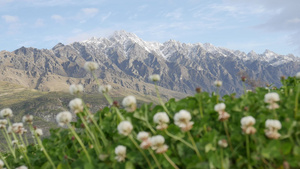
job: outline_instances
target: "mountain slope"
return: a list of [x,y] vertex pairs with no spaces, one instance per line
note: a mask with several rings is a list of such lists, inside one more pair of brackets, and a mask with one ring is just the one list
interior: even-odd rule
[[149,96],[154,93],[154,85],[149,81],[148,76],[152,74],[161,74],[161,80],[158,84],[166,98],[174,97],[178,98],[184,96],[181,94],[193,94],[195,88],[200,86],[205,91],[211,92],[215,90],[212,82],[218,79],[223,81],[223,85],[220,91],[223,94],[234,92],[242,93],[242,84],[238,75],[239,72],[245,72],[253,79],[262,81],[266,83],[273,83],[278,86],[280,85],[280,76],[290,76],[296,74],[300,69],[300,59],[291,55],[279,55],[271,51],[267,50],[262,54],[257,54],[253,51],[247,54],[237,51],[216,47],[210,44],[186,44],[171,40],[164,43],[148,42],[142,40],[134,34],[123,31],[117,31],[108,38],[92,38],[89,40],[81,42],[75,42],[69,45],[58,44],[50,50],[43,49],[27,48],[23,47],[12,52],[4,51],[0,52],[0,79],[32,88],[44,91],[67,91],[69,85],[73,83],[82,83],[88,91],[96,90],[95,83],[90,80],[91,75],[84,70],[83,66],[86,61],[96,61],[100,66],[96,73],[102,84],[113,84],[115,88],[135,90]]

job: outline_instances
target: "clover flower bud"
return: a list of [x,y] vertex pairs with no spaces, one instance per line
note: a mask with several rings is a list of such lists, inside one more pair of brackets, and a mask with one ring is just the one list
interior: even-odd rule
[[154,82],[160,81],[160,75],[156,74],[151,75],[149,76],[149,80],[153,81]]
[[151,146],[154,151],[155,149],[157,154],[158,152],[158,154],[166,152],[168,148],[168,146],[164,144],[165,141],[164,137],[160,135],[155,135],[157,136],[154,136],[150,138]]
[[2,169],[4,165],[4,163],[1,159],[0,161],[0,169]]
[[168,127],[167,123],[169,123],[170,119],[169,121],[169,117],[166,112],[159,112],[157,113],[153,116],[153,120],[155,124],[156,123],[159,125],[155,127],[157,128],[155,129],[162,130],[163,130],[167,128]]
[[108,93],[112,88],[112,86],[110,85],[101,85],[99,88],[99,92],[104,93]]
[[10,143],[13,145],[16,145],[18,142],[18,140],[14,140]]
[[299,79],[300,79],[300,73],[299,71],[296,75],[296,78]]
[[201,89],[202,88],[198,87],[195,89],[197,93],[201,93]]
[[24,166],[20,166],[15,169],[29,169],[27,167],[23,165]]
[[42,129],[38,128],[35,130],[33,131],[35,132],[37,136],[42,136],[43,134],[43,133]]
[[32,124],[33,122],[33,116],[31,115],[26,115],[22,117],[22,122],[25,123]]
[[119,162],[125,161],[126,155],[126,147],[122,145],[118,145],[115,149],[115,154],[118,155],[114,158]]
[[6,127],[7,121],[6,119],[1,119],[0,122],[0,129],[4,129]]
[[118,126],[117,128],[119,133],[120,134],[126,136],[128,136],[131,132],[133,128],[132,124],[128,121],[122,121]]
[[99,158],[101,161],[105,161],[109,156],[108,154],[101,154],[100,153]]
[[99,68],[99,65],[95,62],[86,62],[84,65],[84,69],[89,72],[92,72]]
[[74,84],[72,84],[71,86],[70,84],[69,91],[71,95],[78,94],[82,93],[84,89],[83,85],[79,84],[78,85]]
[[280,76],[281,80],[285,80],[285,76],[281,76],[281,78]]
[[218,145],[223,148],[229,147],[228,146],[227,140],[223,139],[218,141]]
[[6,109],[2,109],[0,112],[0,117],[2,118],[13,117],[13,114],[11,109],[9,108],[5,108]]
[[179,112],[175,114],[174,119],[175,126],[176,125],[180,127],[182,131],[187,131],[191,130],[192,126],[193,126],[194,122],[190,121],[191,120],[191,116],[190,112],[189,112],[185,110],[180,110]]
[[136,109],[136,98],[133,96],[128,96],[124,98],[122,102],[123,107],[124,106],[126,111],[131,112],[135,111]]
[[241,79],[244,83],[246,81],[246,77],[244,76],[242,76]]
[[69,102],[69,106],[72,111],[76,114],[82,112],[84,107],[83,108],[83,103],[81,99],[80,98],[76,98],[74,99]]
[[70,123],[72,119],[72,114],[70,113],[71,112],[65,111],[60,113],[56,116],[56,120],[59,125],[62,126],[66,125]]
[[222,85],[222,81],[216,80],[214,83],[215,86],[217,87],[221,87]]

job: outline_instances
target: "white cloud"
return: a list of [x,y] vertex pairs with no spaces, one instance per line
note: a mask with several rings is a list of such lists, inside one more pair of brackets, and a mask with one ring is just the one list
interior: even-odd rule
[[86,15],[88,17],[93,17],[97,14],[99,10],[96,8],[84,8],[80,10],[85,14],[83,15]]
[[110,12],[105,15],[101,17],[102,22],[103,22],[111,16],[112,12]]
[[300,22],[300,20],[297,16],[297,18],[295,18],[287,20],[288,23],[292,23],[293,24],[294,23],[295,24]]
[[4,19],[6,23],[15,23],[19,21],[17,20],[19,20],[17,16],[6,15],[2,15],[2,19]]
[[52,15],[51,18],[52,19],[56,21],[57,22],[63,22],[64,20],[64,18],[62,16],[55,14],[56,15]]
[[166,14],[165,16],[168,18],[177,19],[181,19],[182,15],[182,9],[177,9],[173,11]]
[[45,24],[43,19],[37,19],[35,23],[34,22],[34,27],[43,27]]

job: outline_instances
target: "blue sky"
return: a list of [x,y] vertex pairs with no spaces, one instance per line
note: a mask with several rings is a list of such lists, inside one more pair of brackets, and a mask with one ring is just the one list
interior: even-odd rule
[[287,54],[291,53],[300,57],[300,0],[294,0],[177,0],[60,0],[0,0],[0,51],[5,50],[12,51],[22,46],[40,48],[45,48],[50,49],[59,42],[67,44],[88,39],[92,37],[107,37],[116,30],[123,30],[134,33],[144,40],[151,41],[165,42],[171,39],[186,43],[211,43],[216,46],[248,52],[252,50],[261,53],[268,49],[280,54]]

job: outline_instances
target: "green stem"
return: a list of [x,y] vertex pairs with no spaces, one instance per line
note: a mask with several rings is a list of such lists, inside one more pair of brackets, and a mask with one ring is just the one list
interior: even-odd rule
[[163,154],[166,159],[173,167],[173,168],[178,169],[179,169],[176,165],[169,157],[166,153],[163,153]]
[[122,115],[118,108],[114,108],[116,111],[118,116],[121,121],[124,121],[125,119]]
[[195,150],[195,146],[194,148],[192,145],[181,138],[170,133],[169,133],[167,129],[164,130],[167,135],[172,138],[176,140],[180,141],[192,149]]
[[42,143],[42,142],[35,132],[34,131],[35,138],[36,138],[39,145],[42,149],[43,152],[50,163],[52,165],[53,169],[57,169],[56,168],[52,160],[48,154],[45,148]]
[[295,100],[295,105],[294,116],[295,120],[297,117],[298,107],[298,103],[299,93],[300,87],[298,83],[297,88],[297,92]]
[[231,151],[233,152],[233,148],[231,142],[230,136],[228,131],[228,127],[226,121],[223,121],[223,123],[225,131],[228,141]]
[[7,169],[11,169],[10,168],[6,160],[3,156],[1,152],[0,153],[0,157],[3,161]]
[[194,140],[190,132],[191,131],[186,132],[188,133],[188,136],[194,147],[194,149],[200,161],[202,161],[202,158],[197,147],[197,145],[196,145]]
[[[202,96],[200,92],[199,94],[199,99],[198,97],[199,106],[199,110],[201,119],[203,119],[204,115],[203,114],[202,101]],[[207,132],[206,123],[203,127],[205,132],[206,134]]]
[[5,138],[8,145],[9,149],[11,152],[14,158],[15,159],[16,159],[15,150],[13,150],[12,146],[12,142],[10,137],[7,133],[7,131],[5,127],[3,132],[3,130],[1,130],[3,135],[4,135]]
[[219,87],[217,87],[216,98],[216,102],[218,105],[219,99]]
[[247,156],[248,161],[247,166],[248,164],[248,169],[252,169],[252,168],[250,164],[250,153],[249,140],[249,135],[246,135],[246,142]]
[[223,154],[223,148],[221,148],[221,168],[224,169],[224,165]]
[[146,121],[145,119],[146,124],[153,134],[156,134],[156,132],[152,127],[149,122],[148,117],[148,112],[147,105],[145,105],[145,117]]
[[130,140],[131,140],[138,150],[139,150],[146,160],[148,164],[151,169],[153,168],[148,158],[141,148],[139,146],[135,140],[134,139],[131,133],[129,136],[128,136]]
[[160,164],[157,159],[155,155],[151,149],[148,149],[157,166],[159,169],[162,169]]
[[69,123],[68,126],[72,133],[75,137],[83,149],[83,150],[86,155],[89,162],[90,163],[91,163],[91,159],[83,143],[82,142],[82,141],[75,131]]
[[26,152],[27,152],[27,148],[25,142],[24,142],[21,134],[19,134],[19,137],[21,142],[24,147]]
[[155,85],[156,93],[160,103],[164,110],[169,116],[170,118],[174,118],[173,117],[165,106],[164,102],[163,102],[159,93],[158,87],[156,82],[154,83]]

